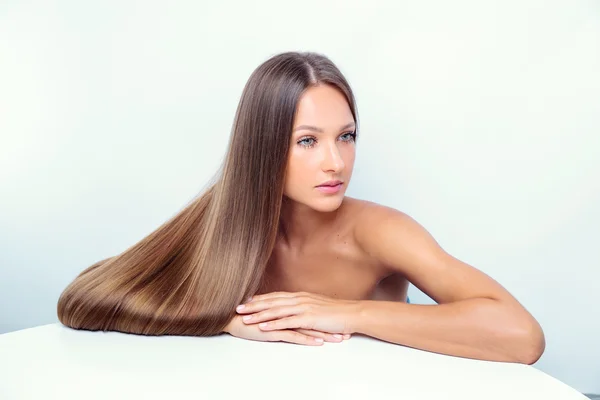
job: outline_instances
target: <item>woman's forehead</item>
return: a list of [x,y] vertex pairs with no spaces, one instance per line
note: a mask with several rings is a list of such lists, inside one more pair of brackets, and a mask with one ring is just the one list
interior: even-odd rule
[[338,90],[329,86],[319,86],[309,88],[304,92],[299,101],[294,124],[294,131],[302,125],[306,125],[321,130],[337,130],[354,121],[350,108],[344,95]]

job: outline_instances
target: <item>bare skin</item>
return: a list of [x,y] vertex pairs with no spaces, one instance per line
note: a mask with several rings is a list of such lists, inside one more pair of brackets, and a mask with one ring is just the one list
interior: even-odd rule
[[[358,220],[354,217],[368,207],[374,207],[372,203],[346,196],[337,212],[335,222],[322,228],[321,232],[315,232],[313,240],[308,239],[302,249],[291,248],[282,237],[278,240],[266,270],[264,284],[257,293],[257,295],[273,292],[307,292],[324,295],[335,299],[352,300],[406,301],[409,282],[400,274],[396,273],[368,254],[357,244],[354,234]],[[296,331],[306,336],[294,335],[286,335],[282,338],[272,334],[274,340],[301,344],[318,345],[324,342],[339,342],[350,338],[350,333],[336,337],[332,334],[305,329]],[[257,330],[242,333],[240,329],[238,336],[251,335],[246,339],[271,341],[271,338],[266,338]],[[245,328],[240,320],[237,327]],[[312,338],[324,339],[317,342]]]
[[[352,176],[357,147],[351,134],[357,130],[354,120],[345,98],[339,91],[327,86],[317,86],[307,90],[300,100],[295,120],[288,160],[284,202],[282,216],[284,232],[277,242],[267,270],[266,283],[260,293],[279,291],[316,293],[339,299],[362,300],[366,299],[406,301],[408,282],[402,275],[395,273],[367,253],[357,243],[355,234],[358,215],[365,212],[367,208],[376,204],[344,195]],[[333,194],[319,192],[314,187],[333,178],[342,181],[341,191]],[[320,132],[308,127],[316,127]]]
[[[344,196],[351,177],[355,159],[354,120],[344,94],[331,87],[323,85],[307,89],[299,103],[293,129],[286,172],[280,234],[267,268],[264,284],[259,293],[236,309],[238,314],[225,330],[233,335],[254,340],[275,340],[314,345],[327,341],[340,341],[356,332],[386,341],[440,353],[471,358],[532,364],[542,355],[545,344],[543,331],[538,323],[506,289],[484,273],[447,253],[424,228],[406,214],[392,208]],[[405,304],[408,280],[439,304],[433,306]],[[327,193],[317,186],[332,180],[342,181],[338,191]]]
[[295,292],[308,292],[320,294],[333,298],[352,300],[377,300],[406,301],[407,296],[408,282],[402,275],[396,274],[376,259],[366,253],[357,243],[353,234],[356,228],[357,219],[353,218],[372,203],[346,196],[338,211],[338,216],[328,232],[315,233],[315,239],[306,243],[302,250],[290,248],[282,238],[277,243],[266,272],[265,284],[257,294],[280,291]]

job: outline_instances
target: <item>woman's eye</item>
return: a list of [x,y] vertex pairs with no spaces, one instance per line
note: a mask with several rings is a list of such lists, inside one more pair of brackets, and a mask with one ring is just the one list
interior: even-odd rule
[[[305,138],[299,141],[298,140],[298,144],[304,145],[304,146],[308,147],[312,147],[314,144],[314,139],[312,138]],[[309,141],[313,141],[309,143],[306,142]]]
[[355,140],[356,136],[356,133],[354,132],[349,132],[341,136],[348,138],[344,141],[351,141]]

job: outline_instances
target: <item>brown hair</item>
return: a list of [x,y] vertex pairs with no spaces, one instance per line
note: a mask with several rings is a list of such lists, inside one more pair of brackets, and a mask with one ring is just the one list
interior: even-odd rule
[[120,254],[95,263],[79,274],[60,296],[57,307],[58,319],[65,325],[76,329],[117,331],[148,335],[218,335],[235,315],[235,307],[260,289],[264,273],[280,231],[279,219],[282,206],[284,182],[290,139],[299,98],[308,87],[321,84],[331,85],[345,95],[356,123],[358,123],[354,97],[349,84],[335,65],[325,56],[310,52],[286,52],[274,56],[263,63],[253,72],[245,86],[238,105],[227,152],[222,164],[202,195],[196,198],[181,211],[146,237]]

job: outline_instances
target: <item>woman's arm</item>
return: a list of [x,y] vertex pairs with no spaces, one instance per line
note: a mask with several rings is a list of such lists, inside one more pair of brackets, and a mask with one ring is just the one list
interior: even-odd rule
[[387,341],[435,352],[471,358],[532,364],[539,359],[545,348],[544,334],[539,324],[525,308],[499,284],[484,273],[446,253],[423,227],[404,213],[384,206],[372,205],[359,218],[355,235],[357,241],[362,248],[393,271],[402,274],[413,284],[437,302],[437,305],[418,305],[392,302],[372,301],[362,301],[359,305],[359,311],[353,314],[351,331],[364,334]]

